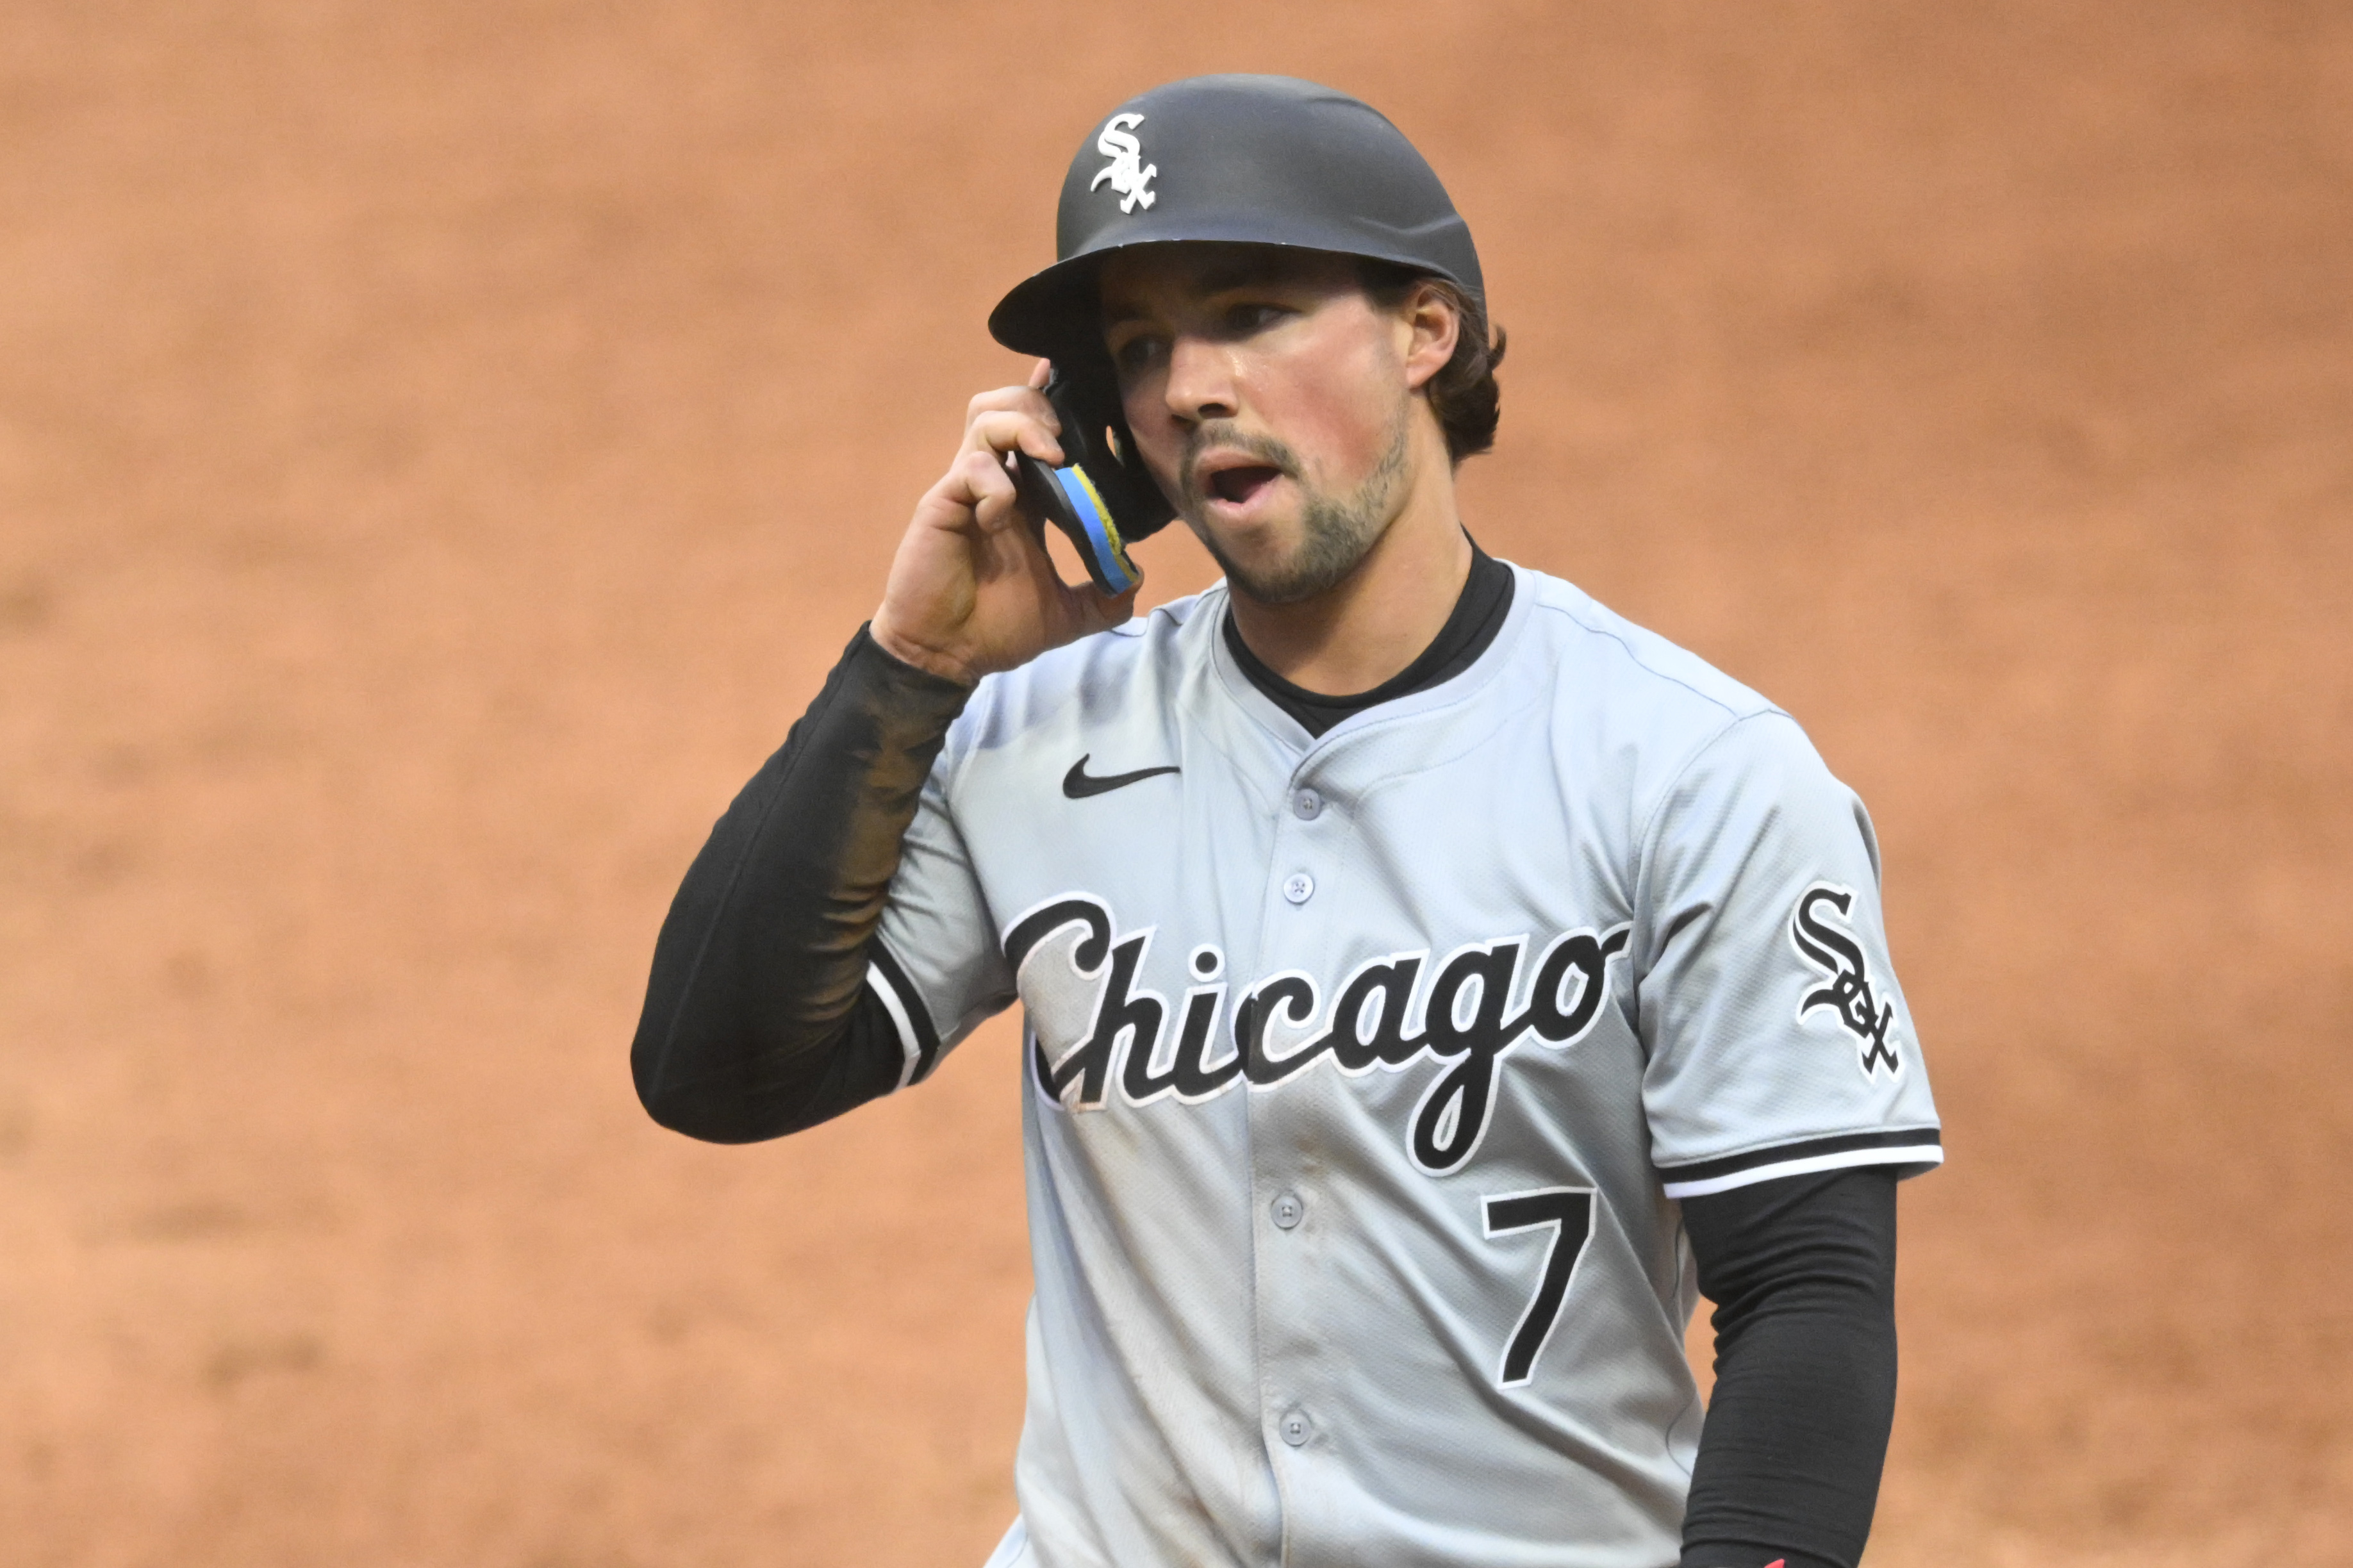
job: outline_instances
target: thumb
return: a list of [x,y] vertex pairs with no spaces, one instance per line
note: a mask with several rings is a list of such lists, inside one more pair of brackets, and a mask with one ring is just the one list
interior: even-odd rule
[[1090,586],[1082,586],[1076,595],[1082,617],[1089,632],[1108,629],[1124,623],[1134,616],[1136,598],[1141,587],[1137,584],[1116,595],[1106,595]]

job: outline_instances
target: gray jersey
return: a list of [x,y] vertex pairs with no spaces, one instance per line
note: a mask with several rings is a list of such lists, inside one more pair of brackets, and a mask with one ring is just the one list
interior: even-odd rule
[[997,1561],[1056,1568],[1276,1563],[1658,1568],[1672,1563],[1703,1414],[1682,1341],[1697,1292],[1676,1201],[1780,1175],[1873,1163],[1921,1168],[1940,1159],[1936,1112],[1882,931],[1875,842],[1861,804],[1771,704],[1557,580],[1519,569],[1512,610],[1494,642],[1464,674],[1311,735],[1248,682],[1220,637],[1221,587],[985,680],[947,739],[906,842],[870,980],[902,1023],[910,1082],[979,1021],[1018,999],[1028,1018],[1025,1142],[1036,1292],[1028,1326],[1029,1408],[1016,1473],[1022,1516]]

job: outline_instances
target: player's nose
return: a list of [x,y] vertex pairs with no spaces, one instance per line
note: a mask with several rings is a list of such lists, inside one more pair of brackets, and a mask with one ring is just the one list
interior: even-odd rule
[[1180,334],[1171,342],[1165,396],[1171,413],[1181,421],[1194,424],[1207,419],[1236,417],[1240,411],[1240,391],[1230,353],[1224,346],[1204,336]]

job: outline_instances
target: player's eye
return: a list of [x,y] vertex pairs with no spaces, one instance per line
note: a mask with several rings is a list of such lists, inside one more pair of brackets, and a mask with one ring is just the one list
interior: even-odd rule
[[1165,342],[1157,337],[1144,332],[1113,342],[1110,348],[1114,367],[1124,378],[1134,379],[1148,372],[1165,356]]
[[1250,335],[1265,330],[1290,313],[1283,307],[1262,302],[1250,302],[1234,304],[1226,311],[1226,324],[1229,330],[1238,335]]

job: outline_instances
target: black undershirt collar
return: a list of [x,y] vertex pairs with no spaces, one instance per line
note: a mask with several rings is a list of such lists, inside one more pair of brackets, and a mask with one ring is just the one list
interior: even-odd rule
[[1473,559],[1462,590],[1450,616],[1430,646],[1400,673],[1366,692],[1336,696],[1308,691],[1274,673],[1243,643],[1229,605],[1221,627],[1227,647],[1251,684],[1317,738],[1344,720],[1366,709],[1430,689],[1463,672],[1486,650],[1501,629],[1511,606],[1515,580],[1512,568],[1482,552],[1473,541]]

